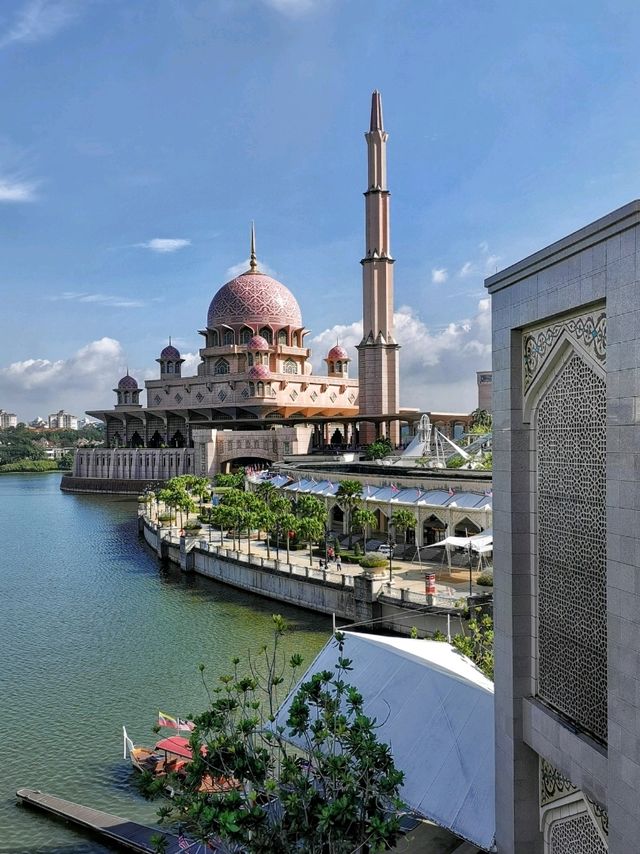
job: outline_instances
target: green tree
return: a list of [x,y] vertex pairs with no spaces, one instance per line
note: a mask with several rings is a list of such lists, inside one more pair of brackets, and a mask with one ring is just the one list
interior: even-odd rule
[[304,516],[296,518],[296,531],[301,540],[307,543],[309,548],[309,565],[312,566],[313,562],[313,543],[319,541],[323,537],[325,529],[323,522],[318,518],[311,516]]
[[379,439],[368,445],[365,451],[365,459],[372,461],[385,458],[393,451],[390,440],[386,437],[383,438]]
[[45,456],[44,449],[37,442],[39,435],[23,426],[7,428],[0,430],[0,464],[6,464],[15,462],[19,460],[43,460]]
[[367,540],[369,532],[377,525],[377,518],[374,512],[361,506],[357,506],[353,511],[352,518],[352,524],[355,529],[360,531],[363,535],[363,549],[366,554],[367,548]]
[[494,680],[494,630],[492,618],[488,615],[484,614],[477,607],[476,617],[469,622],[469,634],[457,634],[452,639],[452,644],[463,654],[473,661],[489,679]]
[[485,433],[490,431],[492,427],[492,416],[487,410],[478,408],[470,413],[471,421],[470,427],[473,432]]
[[404,542],[406,543],[406,534],[407,530],[413,530],[416,526],[416,519],[412,512],[401,508],[394,511],[389,522],[397,533],[402,533]]
[[353,480],[342,480],[336,493],[336,498],[338,503],[345,513],[347,518],[347,528],[349,535],[349,549],[352,549],[352,536],[353,530],[351,517],[354,509],[359,506],[362,496],[362,485],[359,481]]
[[286,547],[287,559],[287,563],[290,563],[290,539],[289,532],[296,530],[296,516],[294,515],[292,505],[287,497],[280,495],[276,495],[271,500],[271,509],[274,515],[277,555],[279,561],[279,552],[281,536],[284,534]]
[[[345,680],[353,664],[344,654],[344,635],[336,634],[337,660],[334,669],[317,673],[298,687],[284,725],[274,725],[274,712],[295,682],[303,660],[295,654],[287,663],[278,645],[287,627],[282,617],[274,617],[274,645],[261,651],[260,663],[253,659],[243,672],[238,658],[233,659],[232,668],[211,691],[205,683],[211,701],[206,711],[194,718],[195,728],[190,738],[194,759],[173,800],[159,811],[162,822],[180,823],[185,833],[203,844],[221,842],[227,849],[256,854],[338,854],[374,852],[391,849],[399,834],[399,791],[404,774],[395,767],[390,747],[377,739],[375,720],[365,715],[362,695]],[[235,781],[236,786],[214,793],[201,791],[203,782],[214,780]],[[145,781],[149,793],[164,791],[167,778],[152,782]],[[305,745],[304,753],[286,740],[295,739]]]

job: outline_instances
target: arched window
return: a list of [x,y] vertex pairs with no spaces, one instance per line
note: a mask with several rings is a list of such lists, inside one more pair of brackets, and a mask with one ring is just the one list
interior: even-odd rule
[[124,395],[124,402],[125,404],[130,402],[129,392],[125,392]]
[[298,370],[297,363],[292,359],[287,359],[283,365],[283,373],[290,374],[297,374]]
[[233,330],[225,330],[224,335],[224,345],[233,345],[235,342],[235,338]]
[[224,358],[220,358],[215,362],[214,369],[214,374],[218,375],[223,374],[228,374],[230,371],[230,366],[228,361]]
[[288,338],[286,330],[280,330],[278,333],[277,340],[279,345],[285,345],[285,347],[288,343]]
[[271,329],[265,326],[260,330],[259,334],[271,345],[273,342],[273,333]]
[[342,363],[341,361],[337,361],[335,365],[335,371],[338,373],[342,371]]
[[257,385],[257,395],[260,396],[264,396],[264,383],[262,382],[258,382]]
[[253,366],[254,362],[254,358],[253,354],[249,352],[247,355],[247,363],[248,367],[249,367]]
[[210,333],[210,337],[209,346],[214,347],[219,346],[219,334],[217,330],[211,330]]
[[253,336],[253,332],[249,327],[245,327],[240,331],[239,342],[241,344],[246,344],[250,341]]
[[251,382],[250,384],[249,382],[249,390],[250,396],[255,396],[255,384]]
[[174,373],[174,366],[173,362],[168,362],[167,365],[167,373]]

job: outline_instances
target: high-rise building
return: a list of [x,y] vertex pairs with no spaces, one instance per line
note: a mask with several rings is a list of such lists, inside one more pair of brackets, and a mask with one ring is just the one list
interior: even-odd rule
[[17,415],[13,413],[10,413],[0,409],[0,428],[4,429],[17,426]]
[[78,430],[78,420],[77,416],[67,413],[63,410],[61,410],[56,413],[48,415],[48,425],[49,429],[57,429]]
[[[368,185],[365,194],[365,256],[361,262],[363,269],[363,337],[357,348],[359,355],[359,415],[395,415],[399,410],[399,385],[398,346],[394,336],[393,260],[390,245],[390,195],[387,185],[387,133],[384,129],[381,96],[377,90],[372,95],[370,130],[365,135],[368,152]],[[373,423],[361,420],[360,439],[366,443],[376,439],[376,429]],[[399,421],[379,425],[395,446],[399,443]]]

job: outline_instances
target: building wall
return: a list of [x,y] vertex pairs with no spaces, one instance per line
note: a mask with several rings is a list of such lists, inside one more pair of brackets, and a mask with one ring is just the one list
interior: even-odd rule
[[490,413],[493,411],[492,399],[493,379],[491,371],[479,371],[477,374],[478,400],[478,409],[485,410]]
[[[492,297],[493,343],[493,426],[497,844],[500,854],[578,854],[608,850],[617,854],[638,850],[640,832],[640,635],[639,533],[640,493],[636,480],[640,465],[640,294],[637,260],[640,202],[633,202],[487,280]],[[544,791],[556,788],[560,779],[572,790],[548,805]]]

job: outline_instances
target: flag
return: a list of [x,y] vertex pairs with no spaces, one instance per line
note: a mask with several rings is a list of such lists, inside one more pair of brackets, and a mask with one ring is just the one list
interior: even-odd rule
[[158,719],[158,726],[163,727],[178,729],[178,722],[175,718],[159,710]]
[[178,847],[182,850],[186,850],[190,847],[191,843],[189,841],[185,836],[180,833],[177,840]]
[[485,490],[484,495],[487,497],[492,497],[493,495],[491,488],[490,490]]
[[177,727],[179,731],[184,731],[191,732],[195,729],[195,725],[193,721],[186,719],[178,718],[178,727]]
[[395,484],[391,484],[390,489],[391,487],[392,494],[394,494],[394,495],[399,492],[400,492],[400,490]]
[[452,487],[449,487],[448,494],[451,498],[454,494],[454,491]]

